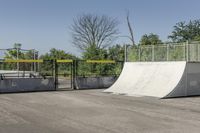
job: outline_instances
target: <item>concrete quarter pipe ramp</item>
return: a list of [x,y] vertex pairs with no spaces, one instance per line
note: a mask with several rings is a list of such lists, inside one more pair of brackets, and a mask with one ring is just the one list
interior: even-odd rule
[[150,96],[162,98],[173,97],[185,96],[200,95],[200,63],[196,62],[195,63],[182,61],[180,62],[181,61],[177,62],[128,62],[124,64],[124,67],[120,76],[118,79],[111,87],[104,91],[105,92],[110,92],[118,94],[125,94],[131,96]]

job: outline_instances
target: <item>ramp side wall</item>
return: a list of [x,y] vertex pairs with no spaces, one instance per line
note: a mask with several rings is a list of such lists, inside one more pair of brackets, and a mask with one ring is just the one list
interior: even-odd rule
[[178,84],[170,94],[165,97],[165,98],[172,97],[176,97],[191,96],[195,96],[200,95],[200,62],[196,62],[192,63],[193,62],[188,62],[186,65],[186,67],[182,78]]
[[200,95],[200,62],[195,62],[193,63],[188,63],[187,66],[187,76],[186,78],[187,80],[186,85],[187,83],[186,96],[189,96]]

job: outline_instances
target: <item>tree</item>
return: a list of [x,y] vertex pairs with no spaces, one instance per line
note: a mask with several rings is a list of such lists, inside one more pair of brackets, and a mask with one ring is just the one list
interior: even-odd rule
[[[142,36],[141,40],[140,41],[139,45],[157,45],[162,43],[162,41],[160,40],[158,35],[151,33],[148,35],[146,34]],[[152,48],[154,47],[140,47],[140,60],[143,61],[152,61]]]
[[107,53],[106,49],[100,48],[96,48],[95,46],[91,46],[87,48],[83,54],[83,59],[99,60],[106,59],[107,57]]
[[[58,59],[77,59],[77,57],[69,53],[67,53],[63,50],[59,50],[54,48],[51,48],[49,52],[44,54],[40,56],[40,59],[46,60],[48,60],[43,62],[45,63],[41,63],[40,66],[40,73],[43,75],[51,75],[52,73],[53,67],[53,63],[49,60]],[[71,64],[69,63],[58,63],[57,66],[59,74],[70,75],[71,71]]]
[[200,36],[196,36],[194,39],[194,41],[200,41]]
[[40,59],[46,60],[59,59],[76,59],[76,56],[73,55],[69,53],[67,53],[63,50],[60,50],[53,48],[52,49],[51,48],[49,52],[44,54],[40,56]]
[[83,15],[74,19],[74,22],[72,26],[71,27],[73,44],[79,49],[84,51],[91,47],[99,49],[107,47],[113,42],[116,37],[117,33],[118,35],[118,31],[117,27],[118,23],[116,19],[111,18],[107,16],[101,16],[89,14]]
[[123,61],[124,59],[124,46],[118,45],[119,44],[112,46],[108,48],[108,59],[114,60],[118,60]]
[[155,34],[151,33],[148,35],[146,34],[142,36],[140,41],[139,45],[155,45],[163,43],[162,42],[159,38],[159,36]]
[[200,19],[198,20],[191,21],[188,23],[184,22],[180,22],[178,23],[174,26],[174,30],[172,31],[171,35],[168,36],[168,38],[172,40],[174,42],[183,42],[188,40],[188,41],[192,40],[196,41],[194,40],[199,41],[200,39],[199,40],[200,36]]

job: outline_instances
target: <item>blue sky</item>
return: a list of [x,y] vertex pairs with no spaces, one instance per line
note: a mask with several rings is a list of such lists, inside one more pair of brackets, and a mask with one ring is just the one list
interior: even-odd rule
[[[159,35],[162,40],[167,41],[167,37],[171,32],[173,30],[173,26],[178,22],[183,21],[187,21],[196,19],[200,19],[200,0],[0,0],[0,48],[5,48],[12,47],[14,43],[21,43],[24,48],[29,49],[34,48],[38,50],[42,53],[47,52],[51,48],[62,49],[70,53],[78,54],[79,51],[72,46],[69,27],[73,22],[73,18],[84,13],[89,13],[103,15],[107,15],[111,17],[119,19],[119,30],[121,36],[125,36],[129,34],[125,19],[126,15],[126,11],[129,10],[130,14],[130,20],[134,30],[134,34],[136,42],[138,42],[141,36],[146,33],[155,33]],[[130,41],[126,38],[120,38],[116,41],[122,44]]]

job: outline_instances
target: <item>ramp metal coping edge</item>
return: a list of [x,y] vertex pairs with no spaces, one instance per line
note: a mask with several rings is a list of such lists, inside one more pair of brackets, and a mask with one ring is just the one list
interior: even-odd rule
[[86,60],[87,63],[116,63],[116,61],[112,60]]

